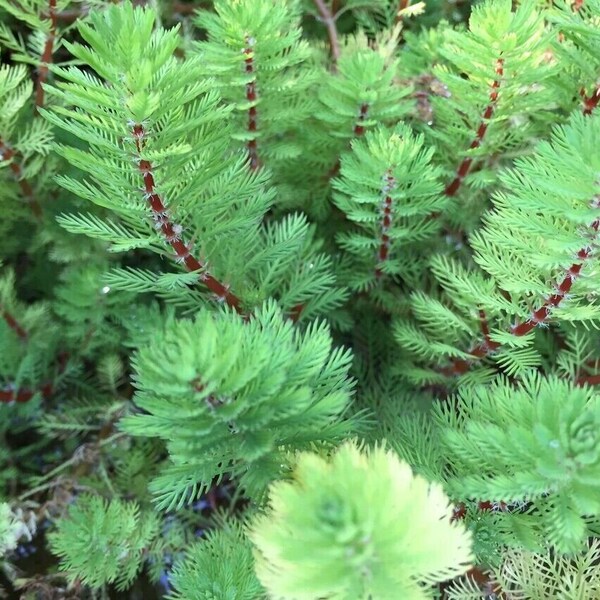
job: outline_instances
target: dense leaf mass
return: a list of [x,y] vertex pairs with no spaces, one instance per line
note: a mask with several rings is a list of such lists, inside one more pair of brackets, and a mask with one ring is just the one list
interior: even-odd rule
[[587,600],[599,597],[600,449],[599,237],[600,233],[600,0],[482,0],[475,3],[446,0],[122,0],[0,0],[0,538],[0,596],[34,599],[311,600],[472,600],[484,598]]

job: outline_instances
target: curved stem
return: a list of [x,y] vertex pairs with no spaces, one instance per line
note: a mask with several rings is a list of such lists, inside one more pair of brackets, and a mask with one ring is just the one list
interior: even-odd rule
[[325,4],[324,0],[314,0],[315,5],[322,21],[326,25],[329,40],[330,50],[332,61],[332,71],[337,73],[337,65],[340,55],[340,45],[335,20],[329,7]]

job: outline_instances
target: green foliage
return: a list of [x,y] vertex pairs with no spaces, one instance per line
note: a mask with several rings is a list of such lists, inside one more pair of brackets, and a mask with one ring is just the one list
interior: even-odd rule
[[600,228],[600,85],[600,0],[429,2],[386,0],[227,0],[179,2],[0,0],[0,499],[1,596],[108,598],[118,586],[129,597],[240,599],[427,598],[464,600],[504,595],[523,599],[596,597],[600,527],[597,387],[600,383],[598,248]]
[[0,502],[0,559],[15,549],[21,534],[21,528],[11,509],[9,504],[5,502]]
[[49,376],[53,367],[52,360],[57,351],[56,327],[52,324],[47,306],[42,303],[23,305],[17,298],[15,292],[15,277],[12,271],[4,269],[0,276],[0,313],[3,317],[0,321],[0,384],[4,390],[8,386],[15,390],[37,385]]
[[68,579],[72,581],[79,579],[94,589],[98,589],[108,583],[115,583],[118,590],[127,589],[132,583],[142,566],[143,552],[158,531],[158,523],[155,515],[146,513],[141,514],[137,504],[114,499],[108,502],[99,496],[81,496],[71,508],[67,516],[59,521],[58,529],[49,535],[50,546],[53,553],[61,558],[60,569],[67,572]]
[[347,350],[333,348],[329,328],[324,322],[311,324],[304,333],[296,329],[273,303],[268,303],[248,323],[233,313],[218,314],[202,311],[192,320],[167,320],[146,345],[140,348],[133,360],[137,393],[135,403],[146,413],[129,417],[122,422],[125,429],[135,435],[159,437],[167,441],[173,463],[153,485],[160,507],[170,509],[184,504],[206,489],[214,478],[231,472],[240,478],[240,483],[250,496],[261,495],[267,483],[274,479],[290,459],[289,452],[308,448],[315,443],[333,443],[351,430],[352,423],[339,420],[349,403],[354,382],[347,376],[352,357]]
[[450,524],[451,508],[441,487],[412,474],[410,467],[382,447],[367,452],[348,442],[329,460],[313,454],[304,454],[298,458],[293,481],[276,483],[271,486],[267,513],[253,522],[251,537],[257,549],[257,574],[269,592],[277,598],[312,599],[325,596],[332,599],[369,598],[430,598],[425,586],[463,572],[471,559],[470,536],[461,524]]
[[430,165],[434,149],[423,149],[423,135],[415,137],[407,126],[401,125],[390,131],[383,128],[367,133],[364,140],[357,140],[352,144],[353,152],[344,156],[341,162],[341,177],[333,182],[335,204],[362,230],[338,234],[338,244],[358,259],[349,284],[353,289],[363,290],[373,286],[382,274],[400,276],[410,267],[406,265],[414,258],[404,250],[407,246],[431,237],[439,228],[439,222],[429,217],[443,208],[442,186],[439,180],[439,169]]
[[[600,65],[600,32],[598,26],[598,16],[600,12],[600,3],[596,0],[591,0],[581,3],[572,3],[564,1],[556,2],[554,13],[550,15],[550,19],[560,30],[560,35],[556,38],[553,49],[557,60],[561,65],[561,74],[558,83],[564,95],[565,103],[568,108],[573,107],[573,101],[583,101],[583,108],[589,110],[588,100],[598,97],[597,90],[597,76]],[[574,90],[579,90],[579,94],[573,94]]]
[[205,539],[190,546],[185,559],[173,568],[173,586],[176,591],[169,596],[174,600],[258,600],[266,597],[264,590],[254,573],[254,562],[251,543],[246,536],[242,524],[232,520],[223,520],[219,523],[219,529],[207,533]]
[[313,94],[308,93],[316,75],[314,68],[305,66],[311,55],[311,50],[306,40],[301,40],[300,17],[296,0],[283,0],[275,4],[267,0],[246,0],[234,3],[227,0],[214,2],[214,11],[201,11],[194,22],[206,32],[208,40],[197,45],[208,75],[214,76],[216,85],[225,100],[234,107],[232,138],[247,145],[251,160],[256,167],[262,162],[271,167],[273,159],[277,162],[293,159],[302,151],[289,135],[314,111]]
[[600,557],[600,548],[597,538],[583,551],[572,556],[562,556],[551,553],[537,554],[521,550],[508,552],[501,568],[496,571],[496,577],[503,589],[514,596],[526,600],[534,600],[541,597],[556,600],[563,598],[592,598],[600,594],[600,582],[597,562]]
[[332,287],[331,259],[316,253],[318,249],[305,220],[298,215],[261,228],[261,220],[272,203],[273,191],[267,187],[266,172],[248,173],[245,157],[228,151],[231,106],[223,106],[211,80],[204,78],[204,58],[195,55],[182,63],[172,56],[179,43],[176,30],[153,29],[155,16],[151,10],[135,10],[128,4],[122,9],[114,7],[90,17],[90,24],[81,24],[81,34],[90,46],[66,43],[72,54],[91,67],[101,79],[80,68],[56,69],[64,79],[50,93],[71,102],[73,108],[58,107],[44,114],[49,121],[90,143],[86,151],[73,146],[58,146],[57,152],[91,177],[83,181],[69,176],[58,177],[63,187],[113,213],[111,220],[93,214],[65,215],[58,220],[68,231],[87,235],[110,243],[109,250],[117,253],[142,247],[173,258],[187,268],[190,274],[167,273],[161,274],[135,269],[119,269],[107,282],[120,290],[166,294],[175,288],[189,291],[186,298],[178,298],[196,310],[205,298],[189,288],[196,284],[213,292],[208,297],[239,306],[239,296],[251,305],[276,294],[288,310],[303,302],[307,302],[305,318],[338,305],[345,298],[342,291]]
[[[555,89],[551,84],[557,68],[547,58],[551,33],[546,29],[543,18],[533,2],[523,2],[513,13],[511,0],[497,0],[477,4],[472,11],[467,34],[459,30],[446,30],[440,50],[443,62],[434,66],[433,74],[443,87],[443,93],[432,96],[433,119],[425,131],[430,141],[434,143],[445,170],[449,193],[454,196],[463,185],[474,190],[488,187],[495,179],[489,168],[494,166],[494,156],[505,153],[513,156],[527,150],[526,145],[552,122],[548,111],[555,107]],[[461,211],[462,202],[451,205],[449,217],[465,231],[475,228],[486,199],[470,191],[465,197],[471,219]],[[465,177],[472,164],[474,172]]]
[[[483,227],[470,238],[475,260],[485,273],[466,268],[457,261],[438,254],[432,258],[432,270],[445,293],[439,298],[428,296],[417,290],[412,296],[412,310],[423,326],[418,331],[412,322],[398,320],[395,331],[397,341],[419,360],[435,361],[442,365],[458,361],[474,361],[480,357],[491,357],[508,375],[521,374],[541,364],[542,358],[534,343],[533,329],[551,322],[576,323],[597,326],[598,310],[593,298],[597,269],[590,244],[597,234],[598,156],[592,149],[600,129],[600,119],[575,114],[567,125],[556,127],[550,140],[539,142],[534,155],[516,160],[514,169],[505,171],[499,176],[504,188],[493,197],[494,209],[486,214]],[[483,322],[494,323],[489,332],[482,335]],[[439,373],[418,376],[434,381],[440,379]],[[492,373],[483,369],[480,375],[482,381]]]
[[558,379],[529,375],[516,387],[504,381],[483,387],[461,390],[455,400],[444,406],[438,404],[434,408],[434,417],[438,423],[442,444],[451,467],[447,486],[452,494],[461,498],[485,498],[492,502],[526,506],[527,517],[513,522],[515,538],[527,546],[532,543],[540,547],[549,542],[560,552],[566,553],[578,551],[590,534],[585,518],[600,516],[600,504],[598,490],[598,422],[600,418],[598,396],[591,390]]

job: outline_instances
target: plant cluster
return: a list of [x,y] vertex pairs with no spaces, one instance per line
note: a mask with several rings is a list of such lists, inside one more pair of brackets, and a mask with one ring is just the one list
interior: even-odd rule
[[600,597],[600,301],[600,0],[482,0],[474,4],[444,0],[269,0],[153,1],[0,0],[0,447],[0,593],[29,600],[135,598],[186,600],[465,600],[478,598],[584,600]]

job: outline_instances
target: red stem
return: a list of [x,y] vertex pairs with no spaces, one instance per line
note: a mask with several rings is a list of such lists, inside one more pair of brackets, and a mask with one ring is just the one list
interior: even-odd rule
[[[517,323],[511,327],[510,333],[517,337],[525,336],[538,326],[547,323],[553,309],[559,306],[569,293],[575,280],[579,275],[586,261],[592,254],[592,245],[586,245],[577,252],[577,260],[566,271],[560,283],[557,281],[554,286],[554,293],[547,297],[541,307],[532,312],[529,319]],[[482,328],[485,340],[468,352],[472,357],[478,359],[486,357],[492,352],[501,347],[501,343],[490,340],[487,325],[482,323]],[[472,360],[453,359],[451,370],[453,374],[462,374],[469,371]],[[589,226],[596,235],[600,227],[600,216]],[[592,203],[592,207],[600,209],[600,197],[596,197]]]
[[364,122],[366,119],[368,114],[369,106],[367,103],[362,103],[360,109],[357,122],[354,127],[354,134],[359,137],[363,135],[365,131]]
[[[35,389],[31,388],[24,388],[16,390],[9,385],[0,390],[0,403],[25,403],[32,399],[39,391],[44,399],[49,399],[55,390],[53,383],[47,382],[40,387]],[[58,357],[58,375],[62,374],[66,368],[69,356],[69,352],[61,352]]]
[[392,199],[389,194],[396,185],[396,181],[389,170],[385,176],[386,183],[382,191],[384,197],[382,213],[381,232],[381,238],[378,256],[378,263],[375,270],[375,274],[376,278],[380,278],[383,273],[381,264],[387,260],[389,254],[390,240],[389,232],[392,222]]
[[26,331],[17,320],[14,315],[4,308],[0,306],[0,314],[10,328],[17,333],[17,334],[23,341],[27,340],[28,336]]
[[290,310],[289,318],[292,322],[296,322],[300,319],[301,315],[305,308],[305,304],[303,303],[299,303],[292,307],[291,312]]
[[[180,237],[183,230],[182,226],[175,223],[169,218],[167,209],[155,188],[153,165],[149,161],[139,158],[139,169],[144,181],[144,191],[152,212],[156,228],[161,231],[166,242],[172,247],[177,257],[177,261],[183,263],[190,272],[200,271],[199,279],[220,301],[224,301],[239,314],[243,314],[240,299],[230,291],[228,287],[219,281],[206,270],[206,265],[200,261],[192,254],[191,249]],[[145,140],[146,132],[142,124],[137,123],[132,126],[132,132],[136,145],[138,155],[141,155],[143,145]]]
[[[365,132],[364,122],[368,116],[369,104],[363,103],[360,107],[358,117],[353,129],[353,132],[356,137],[361,137]],[[339,173],[341,165],[341,161],[338,156],[336,163],[330,168],[325,177],[328,181],[337,176]]]
[[403,21],[403,16],[400,14],[402,10],[406,9],[410,6],[411,0],[400,0],[399,3],[396,16],[395,18],[395,22],[396,24],[402,21]]
[[[56,36],[57,22],[56,4],[57,0],[49,0],[49,9],[48,14],[50,22],[50,30],[47,36],[40,62],[36,84],[35,104],[37,108],[43,107],[44,103],[44,92],[43,85],[46,81],[49,73],[49,66],[52,62],[52,57],[54,49],[54,44]],[[35,115],[39,114],[37,110]]]
[[[498,78],[493,82],[491,91],[489,97],[489,103],[482,116],[482,120],[477,130],[476,135],[470,146],[470,149],[475,149],[480,147],[488,128],[489,121],[493,115],[497,103],[498,97],[499,89],[504,72],[504,59],[497,58],[495,72]],[[465,157],[457,169],[454,180],[445,188],[445,194],[450,197],[455,196],[461,186],[463,180],[468,174],[472,165],[473,159],[470,157]]]
[[41,207],[34,197],[32,186],[24,176],[22,166],[17,159],[17,153],[0,138],[0,160],[5,161],[11,161],[9,167],[13,175],[21,190],[22,195],[30,206],[35,218],[40,219],[42,215]]
[[[257,123],[257,111],[256,104],[257,98],[256,77],[246,85],[246,100],[254,104],[248,110],[248,130],[251,134],[255,134],[258,128]],[[253,171],[259,170],[260,166],[256,137],[247,142],[250,168]],[[254,51],[252,50],[253,42],[250,37],[246,37],[247,46],[244,50],[244,54],[248,57],[245,60],[245,73],[252,74],[255,72],[254,63]]]
[[485,312],[483,309],[479,309],[479,314],[481,330],[485,340],[489,343],[490,341],[490,331]]
[[583,88],[580,92],[582,98],[583,106],[583,115],[591,115],[593,111],[598,105],[600,102],[600,84],[591,95],[587,97]]
[[36,393],[41,392],[44,399],[48,399],[53,392],[53,388],[52,384],[48,383],[38,389],[31,389],[27,388],[18,390],[18,391],[8,388],[0,389],[0,403],[9,403],[13,402],[20,403],[25,403],[32,399]]
[[589,385],[591,386],[600,385],[600,374],[596,374],[594,375],[581,375],[576,378],[575,384],[578,386]]
[[324,0],[314,0],[314,2],[321,18],[327,29],[329,39],[330,51],[332,59],[332,71],[337,73],[337,65],[340,55],[340,47],[337,30],[334,17],[329,7],[325,4]]

